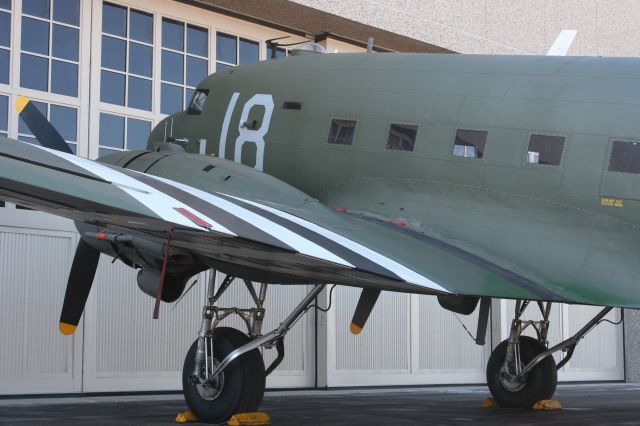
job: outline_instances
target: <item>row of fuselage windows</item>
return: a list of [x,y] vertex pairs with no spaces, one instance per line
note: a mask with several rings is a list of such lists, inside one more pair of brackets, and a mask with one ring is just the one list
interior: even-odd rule
[[[559,166],[561,162],[564,149],[565,140],[564,136],[537,134],[531,134],[529,141],[526,162],[532,164]],[[640,142],[626,141],[614,141],[612,148],[608,171],[640,174]],[[483,159],[488,136],[488,132],[483,130],[457,129],[451,154],[455,157]],[[418,130],[418,125],[402,124],[391,124],[387,137],[386,148],[390,150],[413,151],[415,146]],[[357,121],[345,119],[332,119],[328,140],[328,144],[349,145],[353,144]]]

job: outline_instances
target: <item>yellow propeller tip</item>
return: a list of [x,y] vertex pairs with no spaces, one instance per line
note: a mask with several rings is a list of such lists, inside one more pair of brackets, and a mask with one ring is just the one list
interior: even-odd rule
[[362,329],[362,328],[353,323],[351,323],[350,326],[350,330],[352,334],[357,335],[361,333]]
[[59,328],[60,332],[64,335],[70,335],[74,333],[77,327],[76,325],[69,324],[62,322],[59,323]]
[[16,109],[18,113],[21,113],[26,106],[29,102],[29,100],[27,97],[23,96],[19,96],[16,101]]

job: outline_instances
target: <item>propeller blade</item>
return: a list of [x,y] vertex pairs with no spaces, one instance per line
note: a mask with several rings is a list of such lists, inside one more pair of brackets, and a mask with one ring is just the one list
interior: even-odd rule
[[65,335],[73,334],[76,329],[82,315],[96,272],[100,256],[100,252],[96,250],[82,239],[81,239],[77,247],[69,277],[59,325],[60,332]]
[[360,334],[365,324],[369,317],[372,310],[376,303],[381,291],[376,289],[372,289],[364,288],[361,294],[350,326],[350,330],[352,334],[356,335]]
[[16,101],[16,109],[22,119],[40,143],[44,147],[67,153],[74,154],[64,139],[47,119],[29,99],[21,95]]

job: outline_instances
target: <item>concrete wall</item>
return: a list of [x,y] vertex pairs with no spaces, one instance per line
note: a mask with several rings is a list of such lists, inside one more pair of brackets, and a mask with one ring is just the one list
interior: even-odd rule
[[360,23],[399,34],[461,53],[538,54],[544,55],[562,29],[573,29],[579,32],[569,52],[570,55],[620,56],[637,56],[640,52],[640,2],[632,0],[454,0],[326,0],[290,0],[296,3],[347,18]]

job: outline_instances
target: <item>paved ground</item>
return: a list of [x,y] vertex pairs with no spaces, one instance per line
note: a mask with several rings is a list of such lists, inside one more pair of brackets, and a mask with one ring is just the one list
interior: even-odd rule
[[[267,392],[262,409],[269,413],[274,425],[412,425],[427,424],[450,425],[470,424],[567,425],[594,425],[609,424],[640,425],[640,386],[627,384],[598,384],[594,385],[559,385],[556,396],[565,408],[558,411],[540,412],[494,408],[485,410],[479,406],[488,395],[487,387],[445,387],[385,390],[309,391]],[[13,400],[0,398],[0,424],[31,425],[172,425],[177,413],[186,407],[180,395],[144,396],[91,397]]]

